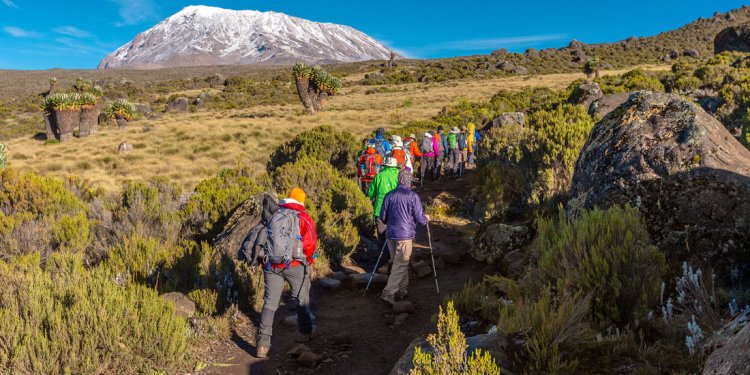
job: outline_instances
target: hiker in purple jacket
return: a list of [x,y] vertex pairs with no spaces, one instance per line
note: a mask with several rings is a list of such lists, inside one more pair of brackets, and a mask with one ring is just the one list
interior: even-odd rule
[[408,266],[412,251],[413,243],[416,233],[416,224],[427,225],[430,217],[424,214],[421,201],[418,195],[411,190],[412,173],[404,169],[398,174],[399,182],[397,188],[386,195],[380,213],[380,219],[387,225],[386,237],[392,261],[392,267],[388,282],[381,295],[381,300],[394,305],[396,297],[403,298],[407,297],[408,277]]

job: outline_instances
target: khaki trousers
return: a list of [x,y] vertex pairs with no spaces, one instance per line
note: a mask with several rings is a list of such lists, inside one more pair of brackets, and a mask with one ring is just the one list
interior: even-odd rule
[[394,296],[398,292],[403,292],[407,290],[409,281],[409,262],[412,252],[413,244],[413,240],[388,240],[388,246],[392,261],[392,267],[387,284],[382,293],[383,296]]

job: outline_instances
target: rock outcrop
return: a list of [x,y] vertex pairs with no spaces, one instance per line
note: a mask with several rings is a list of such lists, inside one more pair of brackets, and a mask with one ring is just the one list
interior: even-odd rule
[[531,232],[527,226],[523,225],[511,225],[500,223],[493,223],[482,227],[478,232],[476,236],[475,245],[472,249],[472,256],[475,260],[487,262],[488,264],[498,263],[505,266],[505,257],[509,254],[519,249],[528,243],[532,237]]
[[166,294],[161,295],[161,298],[174,304],[175,310],[176,315],[180,316],[184,318],[189,318],[195,315],[196,309],[195,305],[188,297],[181,293],[177,292],[164,293]]
[[492,127],[515,126],[524,126],[526,121],[526,115],[522,112],[506,112],[496,117],[489,125]]
[[709,355],[706,359],[702,374],[705,375],[722,375],[745,374],[750,373],[750,310],[745,310],[742,314],[727,325],[709,340],[704,347],[706,351]]
[[722,124],[695,104],[676,95],[639,92],[630,96],[627,102],[596,124],[580,154],[573,176],[568,212],[570,216],[577,216],[582,210],[628,204],[639,209],[644,217],[653,242],[666,253],[672,264],[682,261],[711,265],[719,278],[727,276],[731,267],[738,267],[745,275],[750,261],[750,152],[732,137]]
[[602,118],[626,102],[632,93],[618,93],[605,96],[595,101],[590,105],[588,109],[590,115],[596,118]]
[[604,94],[600,87],[597,83],[593,82],[586,82],[575,87],[572,92],[567,101],[572,104],[579,104],[584,106],[588,110],[593,102],[597,100],[602,98]]
[[717,54],[725,51],[750,52],[750,23],[746,23],[744,24],[730,27],[723,30],[717,34],[714,40],[714,50]]
[[179,97],[167,104],[166,109],[167,112],[188,112],[190,108],[190,102],[188,98],[184,97]]

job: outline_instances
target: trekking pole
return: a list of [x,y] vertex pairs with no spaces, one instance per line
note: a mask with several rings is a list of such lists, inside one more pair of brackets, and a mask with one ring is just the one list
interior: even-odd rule
[[431,240],[431,234],[429,225],[429,221],[427,224],[428,242],[429,245],[432,264],[434,277],[436,286],[436,290],[438,295],[440,294],[439,289],[438,280],[436,272],[436,269],[434,257],[433,248]]
[[380,254],[376,262],[367,284],[366,288],[363,294],[364,295],[366,295],[373,278],[383,254],[386,246],[387,246],[387,241],[386,241],[383,246],[381,250]]

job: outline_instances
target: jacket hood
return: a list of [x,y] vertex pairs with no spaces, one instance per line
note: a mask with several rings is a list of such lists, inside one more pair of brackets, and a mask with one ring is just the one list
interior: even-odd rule
[[271,218],[279,209],[279,205],[275,197],[271,196],[273,195],[265,194],[263,200],[262,205],[263,207],[261,217],[261,222],[265,224],[269,223]]
[[384,129],[382,128],[378,128],[376,132],[376,136],[379,137],[384,137],[385,133]]
[[282,200],[279,202],[279,207],[290,209],[297,211],[304,212],[305,208],[303,204],[302,204],[296,200],[291,198],[287,198]]

